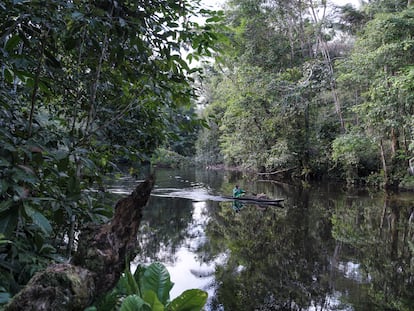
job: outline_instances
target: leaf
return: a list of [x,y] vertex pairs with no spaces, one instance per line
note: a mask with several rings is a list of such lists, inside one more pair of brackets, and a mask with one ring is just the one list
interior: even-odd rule
[[69,155],[68,151],[60,149],[60,150],[55,151],[50,154],[54,159],[59,161],[64,159],[68,157]]
[[38,180],[38,179],[34,172],[31,168],[27,166],[19,165],[18,167],[21,169],[14,169],[13,176],[13,180],[16,182],[23,182],[31,184],[35,184]]
[[172,311],[198,311],[202,309],[205,304],[207,300],[208,294],[204,291],[197,289],[191,289],[193,290],[188,290],[184,292],[178,297],[173,300],[167,307],[167,310]]
[[141,281],[140,279],[142,293],[143,292],[150,290],[154,291],[157,295],[158,299],[165,305],[169,299],[169,293],[174,284],[170,280],[170,276],[168,271],[163,264],[159,263],[160,262],[155,262],[148,266],[142,276]]
[[[9,209],[12,205],[13,204],[13,200],[11,199],[7,200],[4,200],[0,202],[0,213],[5,211]],[[0,232],[2,232],[1,230]]]
[[151,311],[151,307],[140,297],[137,295],[129,295],[123,302],[120,308],[120,311]]
[[0,159],[0,167],[6,167],[10,166],[10,162],[5,159]]
[[6,44],[5,46],[5,50],[10,53],[11,52],[14,50],[21,40],[20,36],[16,35],[15,35],[8,39]]
[[80,20],[84,18],[84,14],[78,11],[74,11],[76,12],[73,12],[71,18],[72,16],[72,19],[76,20]]
[[55,68],[60,68],[61,66],[60,62],[59,62],[53,54],[47,50],[44,51],[44,52],[51,66]]
[[52,227],[50,223],[46,217],[41,213],[24,202],[24,206],[26,214],[32,219],[33,223],[39,227],[45,234],[49,235],[52,231]]
[[0,230],[4,235],[8,237],[12,234],[16,227],[18,222],[18,218],[17,209],[13,209],[12,211],[4,215],[0,215]]
[[[6,192],[9,186],[9,185],[6,180],[2,179],[4,180],[0,180],[0,194],[2,194]],[[1,210],[1,204],[0,206],[0,212]]]
[[51,254],[56,252],[56,250],[52,245],[48,244],[43,244],[41,247],[40,251],[39,251],[41,254],[46,255]]
[[154,311],[164,311],[164,306],[159,300],[156,293],[154,291],[150,290],[144,293],[143,298],[151,307],[151,310]]
[[[12,241],[5,239],[5,238],[4,234],[0,234],[0,245],[9,244],[13,243],[12,242]],[[1,291],[1,287],[0,289]]]
[[87,168],[93,171],[97,169],[97,168],[94,162],[91,160],[87,158],[81,157],[80,159],[83,165]]
[[126,281],[127,280],[126,284],[127,294],[131,295],[133,294],[140,295],[139,286],[136,280],[131,273],[129,264],[127,262],[125,270]]
[[6,68],[5,67],[4,74],[5,79],[8,83],[12,83],[13,81],[13,73],[10,69]]

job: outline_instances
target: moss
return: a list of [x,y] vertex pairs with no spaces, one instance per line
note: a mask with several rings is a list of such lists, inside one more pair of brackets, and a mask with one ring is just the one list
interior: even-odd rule
[[24,306],[31,305],[33,310],[44,310],[46,306],[48,310],[83,310],[85,305],[91,303],[93,299],[94,285],[92,276],[87,270],[74,266],[63,264],[61,265],[55,265],[42,272],[35,275],[23,290],[19,294],[15,296],[11,303],[6,307],[6,311],[23,310]]

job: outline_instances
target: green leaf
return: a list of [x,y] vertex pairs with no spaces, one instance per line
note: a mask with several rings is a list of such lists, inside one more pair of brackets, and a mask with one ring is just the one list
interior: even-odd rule
[[5,67],[4,73],[5,79],[8,83],[12,83],[13,81],[13,73],[10,69],[6,68]]
[[164,306],[159,300],[156,293],[154,291],[150,290],[144,293],[143,298],[151,307],[152,311],[164,311]]
[[151,311],[151,308],[142,298],[137,295],[129,295],[123,302],[120,308],[120,311]]
[[[12,205],[13,204],[13,200],[11,199],[7,200],[5,200],[0,202],[0,213],[5,211],[9,209]],[[0,232],[2,232],[1,230]]]
[[204,291],[197,289],[191,289],[193,290],[188,290],[184,292],[178,297],[173,300],[167,307],[167,310],[172,311],[198,311],[202,309],[205,304],[207,300],[208,294]]
[[[9,186],[9,185],[6,180],[0,180],[0,194],[2,194],[6,192]],[[0,206],[0,212],[1,210],[1,204]]]
[[5,48],[7,52],[12,52],[16,47],[19,43],[21,40],[20,36],[16,35],[15,35],[8,39],[5,47]]
[[[4,234],[0,234],[0,245],[9,244],[13,243],[9,240],[5,239],[5,238]],[[0,290],[1,292],[1,287]]]
[[56,252],[56,250],[52,245],[48,244],[43,244],[41,247],[40,251],[38,251],[42,254],[46,255],[51,254]]
[[0,232],[1,232],[7,237],[11,235],[15,229],[17,225],[18,221],[18,217],[17,208],[11,210],[11,212],[0,215]]
[[26,214],[32,219],[33,223],[37,225],[45,234],[49,235],[52,231],[52,227],[50,223],[46,217],[41,213],[24,202],[24,206]]
[[129,264],[127,262],[125,270],[125,274],[127,282],[126,283],[127,294],[131,295],[133,294],[140,295],[139,286],[136,280],[131,273]]
[[169,299],[169,293],[174,284],[170,280],[170,276],[168,271],[163,264],[159,263],[160,262],[156,262],[147,267],[140,280],[142,293],[143,292],[150,290],[154,291],[157,295],[158,299],[165,305]]
[[13,180],[17,182],[19,182],[21,181],[26,183],[33,184],[37,182],[38,180],[37,176],[35,174],[32,169],[26,166],[20,165],[19,166],[20,169],[14,169],[13,176]]
[[69,155],[68,151],[64,150],[56,150],[58,151],[51,152],[51,157],[52,155],[54,159],[60,161],[58,160],[62,160],[68,157]]
[[97,168],[95,164],[92,160],[82,157],[81,159],[80,157],[80,160],[85,167],[91,170],[96,170]]

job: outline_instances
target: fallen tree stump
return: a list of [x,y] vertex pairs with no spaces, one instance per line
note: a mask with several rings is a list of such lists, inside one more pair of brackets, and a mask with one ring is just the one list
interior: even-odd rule
[[136,188],[129,196],[118,201],[115,207],[114,216],[109,223],[101,225],[90,225],[83,229],[79,237],[77,249],[70,263],[50,265],[47,269],[36,274],[29,282],[21,292],[16,295],[10,303],[6,306],[5,311],[37,310],[35,311],[58,310],[63,311],[82,310],[91,305],[96,298],[103,295],[115,286],[125,268],[126,258],[130,258],[137,246],[137,234],[142,216],[142,210],[146,205],[154,184],[154,177],[150,177],[136,187]]

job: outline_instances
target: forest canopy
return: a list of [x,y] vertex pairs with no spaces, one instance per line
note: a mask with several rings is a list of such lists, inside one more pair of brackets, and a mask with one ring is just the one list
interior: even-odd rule
[[199,160],[207,166],[219,163],[260,172],[289,171],[292,177],[303,179],[335,178],[346,181],[350,184],[361,183],[396,188],[409,178],[407,172],[408,162],[414,155],[414,107],[412,94],[414,10],[406,1],[364,1],[358,9],[349,4],[343,7],[330,5],[328,1],[262,1],[232,0],[227,2],[226,10],[228,43],[221,54],[221,62],[209,68],[209,81],[206,92],[208,104],[204,112],[209,121],[209,129],[202,130],[197,144]]

